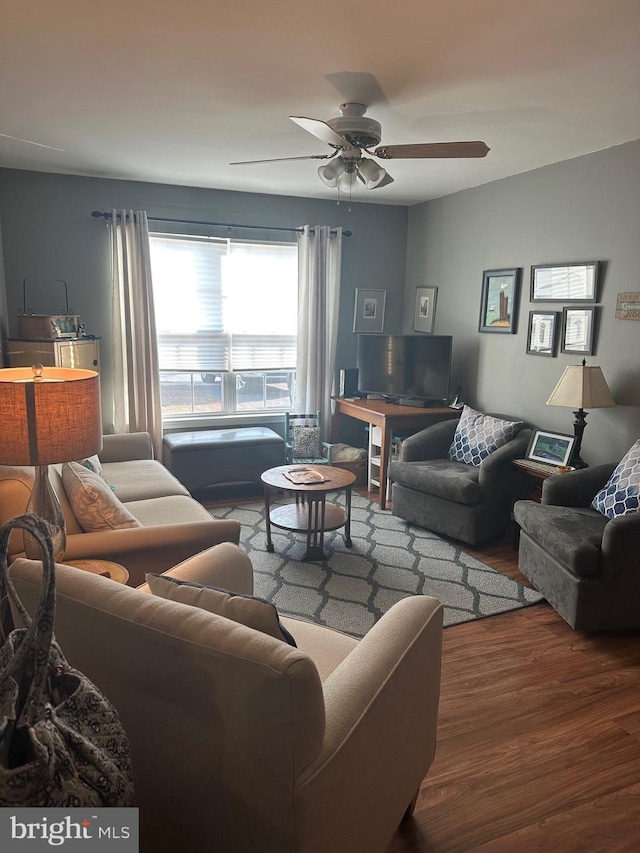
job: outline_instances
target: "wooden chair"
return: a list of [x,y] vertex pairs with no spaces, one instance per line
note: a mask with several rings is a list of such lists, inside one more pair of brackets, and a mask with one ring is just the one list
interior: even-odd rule
[[321,440],[321,414],[318,410],[315,414],[301,414],[285,413],[285,451],[287,464],[297,464],[332,465],[332,444]]

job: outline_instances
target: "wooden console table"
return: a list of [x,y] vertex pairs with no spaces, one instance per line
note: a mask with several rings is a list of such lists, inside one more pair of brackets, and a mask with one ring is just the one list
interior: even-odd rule
[[344,415],[380,427],[382,431],[380,461],[380,478],[379,501],[381,509],[386,509],[386,485],[392,435],[397,430],[415,427],[416,431],[440,421],[460,418],[461,410],[444,407],[423,408],[389,403],[381,400],[332,397],[336,407],[332,423],[331,440],[337,441],[340,417]]

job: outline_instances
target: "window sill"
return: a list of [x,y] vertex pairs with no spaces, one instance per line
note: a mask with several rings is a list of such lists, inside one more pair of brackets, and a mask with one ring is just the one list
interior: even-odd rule
[[216,428],[224,428],[237,426],[270,425],[276,423],[284,424],[284,412],[280,411],[263,411],[265,412],[239,413],[220,415],[187,415],[168,417],[164,418],[162,423],[163,431]]

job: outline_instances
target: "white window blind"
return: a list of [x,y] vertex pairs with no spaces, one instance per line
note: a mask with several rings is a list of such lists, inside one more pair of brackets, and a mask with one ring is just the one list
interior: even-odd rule
[[160,370],[214,372],[264,370],[296,367],[297,301],[297,244],[258,242],[156,234],[150,236],[153,283],[160,366]]

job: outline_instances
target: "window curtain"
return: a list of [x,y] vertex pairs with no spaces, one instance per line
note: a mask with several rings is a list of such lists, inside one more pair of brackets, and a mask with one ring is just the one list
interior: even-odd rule
[[299,270],[296,387],[296,412],[303,413],[321,412],[324,441],[329,439],[332,415],[331,396],[333,391],[337,338],[341,269],[342,228],[333,229],[328,226],[305,226],[298,238],[299,246],[298,260]]
[[155,315],[153,300],[148,225],[146,211],[113,211],[109,225],[111,241],[112,279],[113,387],[113,428],[116,433],[145,431],[150,434],[156,458],[162,458],[162,422]]

